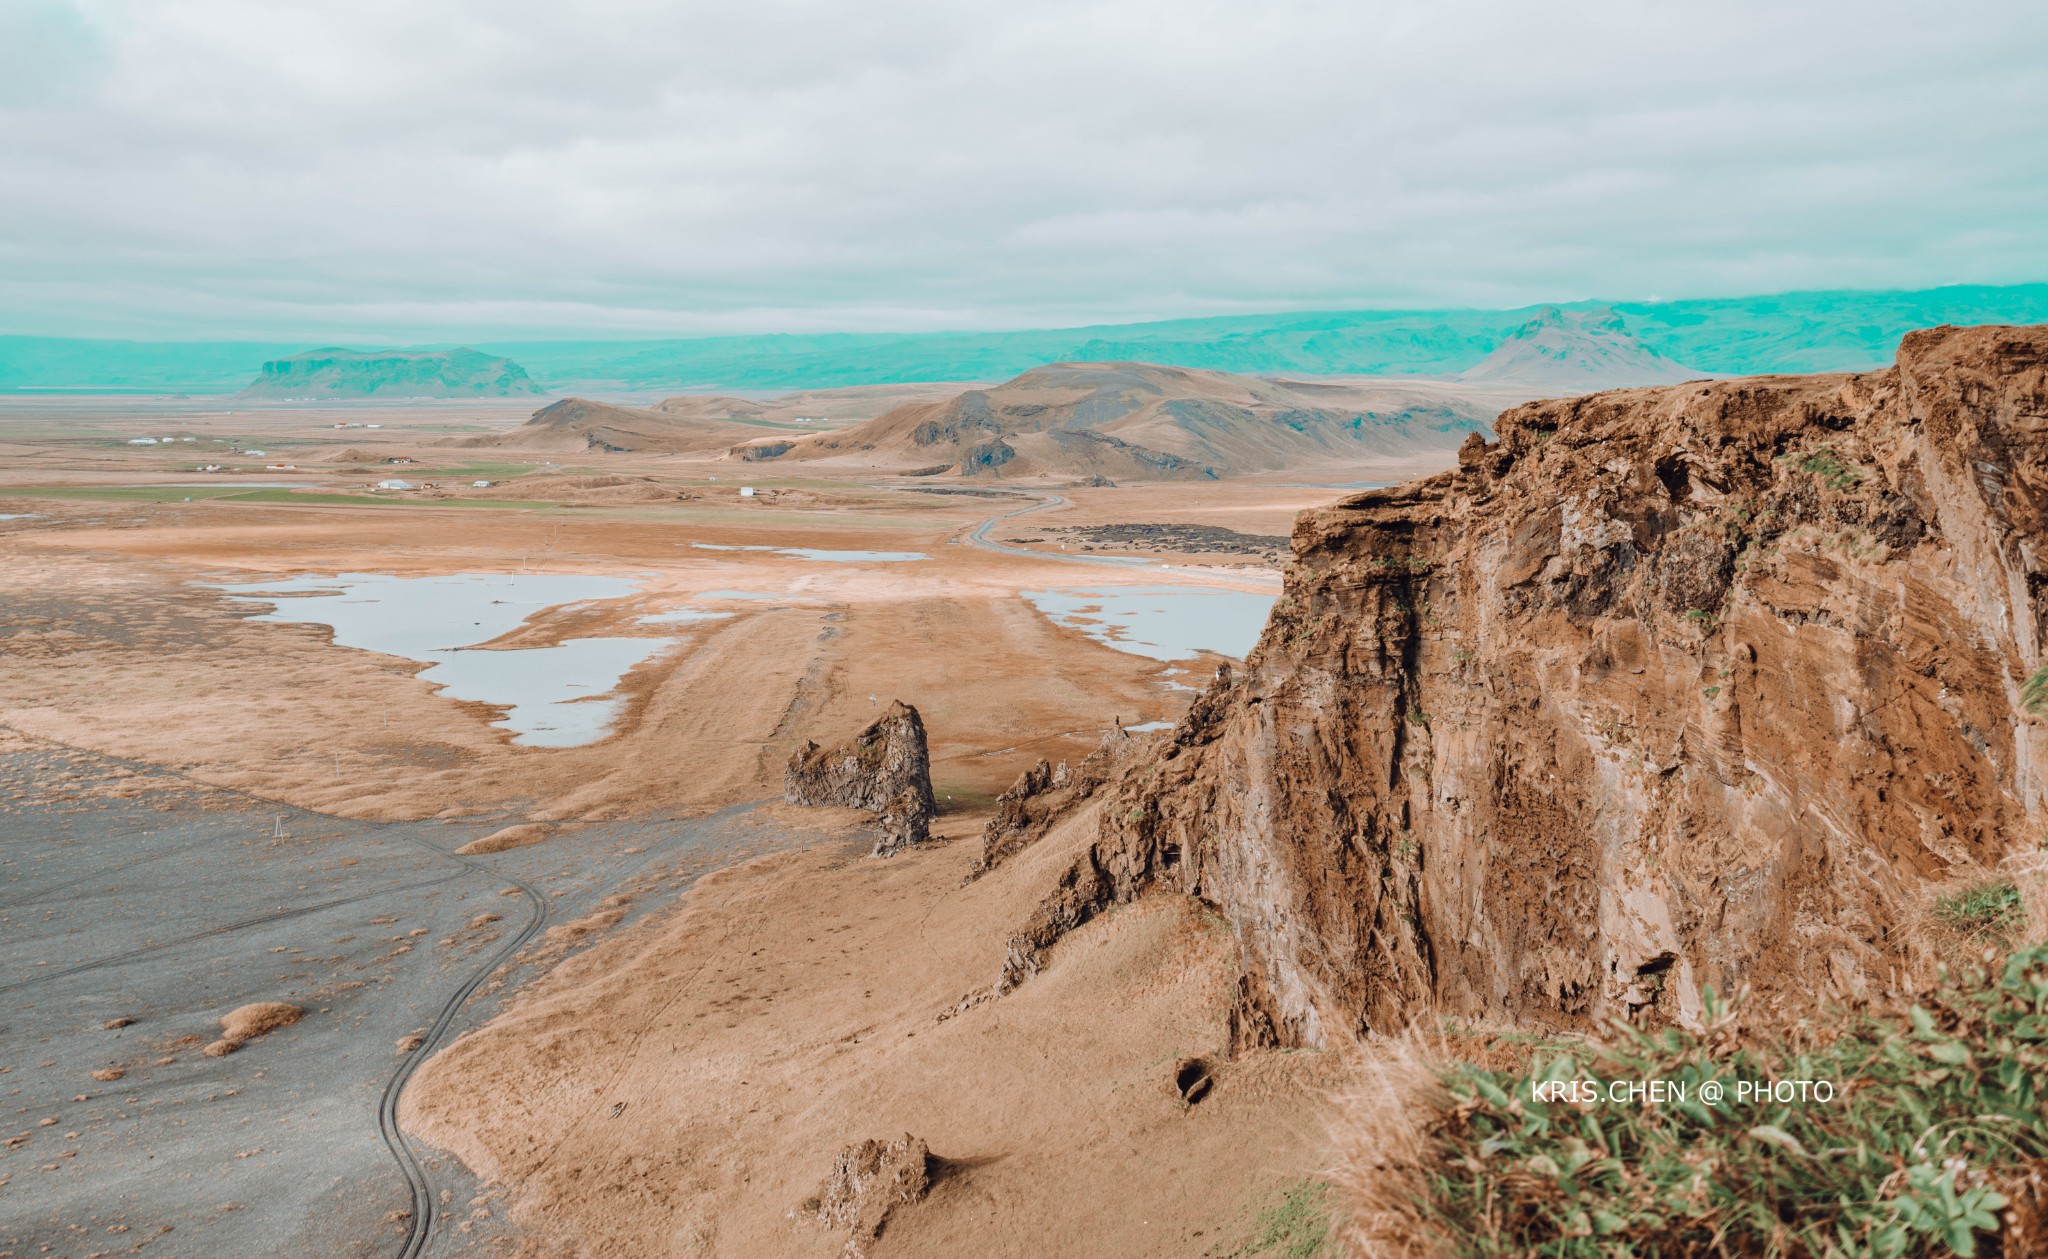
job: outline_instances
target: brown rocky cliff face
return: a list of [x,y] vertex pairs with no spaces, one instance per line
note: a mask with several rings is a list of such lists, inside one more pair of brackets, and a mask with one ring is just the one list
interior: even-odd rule
[[1105,904],[1161,882],[1214,902],[1233,922],[1244,956],[1235,1031],[1238,1042],[1321,1045],[1433,1011],[1576,1028],[1608,1013],[1681,1020],[1697,1012],[1701,987],[1753,987],[1766,1008],[1893,986],[1927,961],[1905,923],[1935,881],[1990,867],[2043,836],[2046,736],[2018,696],[2040,658],[2048,598],[2048,328],[1917,332],[1885,373],[1702,383],[1532,404],[1501,417],[1498,445],[1468,441],[1459,471],[1307,513],[1297,525],[1286,592],[1244,671],[1221,677],[1176,731],[1166,758],[1128,776],[1105,803],[1101,836],[1013,945],[1006,985],[1032,972],[1055,937]]

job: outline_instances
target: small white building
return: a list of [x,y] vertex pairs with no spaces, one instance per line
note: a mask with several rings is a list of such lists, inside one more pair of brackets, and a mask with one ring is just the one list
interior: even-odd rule
[[376,488],[387,490],[413,490],[418,488],[415,484],[401,479],[385,479],[377,483]]
[[477,480],[472,482],[472,488],[476,488],[480,489],[487,488],[491,488],[495,483],[489,480]]
[[755,488],[751,486],[742,486],[739,491],[741,497],[753,497],[757,494]]
[[153,445],[158,444],[157,439],[148,437],[142,438],[128,439],[126,444],[133,445]]

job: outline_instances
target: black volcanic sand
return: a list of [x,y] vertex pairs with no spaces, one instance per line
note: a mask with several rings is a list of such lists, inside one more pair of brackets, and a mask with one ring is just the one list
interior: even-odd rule
[[[795,842],[733,808],[704,819],[597,824],[522,850],[460,859],[451,850],[517,819],[379,824],[342,820],[193,785],[144,767],[58,747],[0,753],[0,1143],[0,1256],[172,1255],[226,1259],[289,1255],[396,1256],[411,1229],[413,1190],[379,1127],[380,1103],[399,1069],[482,1020],[542,962],[512,962],[464,1002],[460,994],[541,916],[543,929],[592,913],[621,891],[634,895],[626,919],[672,897],[706,871]],[[495,1253],[507,1234],[457,1163],[416,1145],[434,1203],[428,1254]],[[202,1054],[228,1011],[251,1001],[288,1001],[307,1009],[303,1019],[220,1058]],[[442,1035],[407,1055],[397,1043],[430,1030],[446,1007],[457,1011]],[[118,1081],[92,1079],[102,1069],[125,1071]]]

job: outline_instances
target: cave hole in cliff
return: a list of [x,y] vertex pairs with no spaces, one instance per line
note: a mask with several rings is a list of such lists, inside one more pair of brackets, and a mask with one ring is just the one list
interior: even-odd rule
[[1214,1080],[1210,1065],[1204,1057],[1188,1057],[1180,1060],[1176,1065],[1174,1077],[1175,1091],[1184,1105],[1193,1106],[1207,1097],[1214,1087]]
[[1658,460],[1655,466],[1655,473],[1666,489],[1671,500],[1675,502],[1683,501],[1690,496],[1691,488],[1689,467],[1682,455],[1672,454]]
[[1169,842],[1162,844],[1160,851],[1160,865],[1162,872],[1176,870],[1180,862],[1181,854],[1180,846],[1176,843]]
[[1669,1004],[1666,1000],[1671,972],[1677,959],[1675,954],[1666,951],[1645,961],[1635,969],[1635,991],[1637,995],[1628,1002],[1628,1016],[1631,1022],[1654,1024],[1668,1022]]

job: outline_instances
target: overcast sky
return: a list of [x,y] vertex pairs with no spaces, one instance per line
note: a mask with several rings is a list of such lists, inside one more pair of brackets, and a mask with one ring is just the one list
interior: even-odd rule
[[1856,0],[1403,1],[1013,0],[722,0],[0,0],[0,331],[77,335],[345,337],[387,339],[1034,326],[1295,308],[1475,305],[2048,280],[2048,5],[2039,0]]

